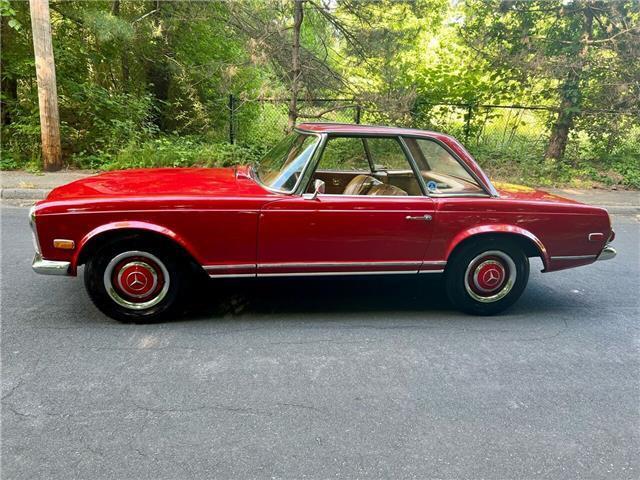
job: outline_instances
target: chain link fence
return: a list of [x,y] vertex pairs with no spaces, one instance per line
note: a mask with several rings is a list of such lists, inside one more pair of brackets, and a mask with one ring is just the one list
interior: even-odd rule
[[[299,112],[298,123],[309,121],[390,125],[440,131],[457,137],[483,163],[503,162],[504,166],[523,157],[542,159],[550,134],[551,126],[557,114],[555,109],[542,106],[427,103],[415,103],[410,109],[393,111],[380,109],[376,103],[354,99],[340,99],[320,98],[298,100]],[[638,147],[637,143],[640,138],[640,112],[628,112],[604,110],[585,110],[577,117],[566,151],[577,158],[598,149],[600,156],[614,153],[625,145],[632,149]],[[288,99],[242,100],[230,95],[228,102],[228,142],[266,148],[276,143],[287,130]]]

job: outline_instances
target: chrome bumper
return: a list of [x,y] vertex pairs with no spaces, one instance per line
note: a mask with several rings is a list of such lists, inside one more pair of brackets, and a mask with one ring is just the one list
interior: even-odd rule
[[617,252],[616,251],[612,246],[608,245],[607,244],[597,258],[597,260],[607,260],[612,259],[616,256]]
[[70,262],[66,261],[55,261],[47,260],[43,259],[39,253],[36,253],[33,260],[32,265],[33,270],[37,273],[41,274],[50,275],[69,275]]

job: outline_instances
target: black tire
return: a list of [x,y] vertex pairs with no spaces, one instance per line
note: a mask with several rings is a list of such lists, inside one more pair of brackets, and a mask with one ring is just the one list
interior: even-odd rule
[[[173,318],[179,314],[179,308],[188,289],[189,275],[183,258],[173,249],[162,243],[135,238],[130,238],[109,243],[96,252],[86,263],[84,274],[85,287],[92,301],[103,313],[119,321],[129,323],[151,323]],[[137,287],[139,294],[140,298],[134,298],[134,292]],[[138,290],[141,284],[144,290]]]
[[522,250],[513,242],[504,239],[490,237],[469,242],[454,252],[447,265],[445,276],[446,289],[450,301],[459,309],[467,313],[478,315],[494,315],[508,308],[520,297],[528,282],[529,274],[529,260]]

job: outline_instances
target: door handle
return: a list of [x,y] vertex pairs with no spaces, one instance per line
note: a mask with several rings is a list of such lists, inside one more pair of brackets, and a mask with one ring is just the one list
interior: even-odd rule
[[432,216],[428,214],[424,214],[426,215],[418,216],[405,216],[406,220],[415,221],[430,221],[432,220]]

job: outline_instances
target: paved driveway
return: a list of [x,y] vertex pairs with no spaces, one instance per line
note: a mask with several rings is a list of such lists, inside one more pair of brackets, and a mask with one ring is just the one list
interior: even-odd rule
[[169,478],[487,478],[639,479],[640,372],[639,357],[640,294],[639,222],[633,217],[615,217],[619,255],[615,260],[564,272],[541,274],[535,261],[529,286],[520,302],[505,315],[491,318],[466,317],[448,306],[438,277],[413,281],[405,277],[341,278],[213,283],[204,288],[208,300],[192,307],[192,314],[180,321],[150,326],[121,325],[96,312],[85,293],[81,279],[37,276],[30,271],[32,251],[25,209],[3,208],[2,213],[2,478],[90,479]]

